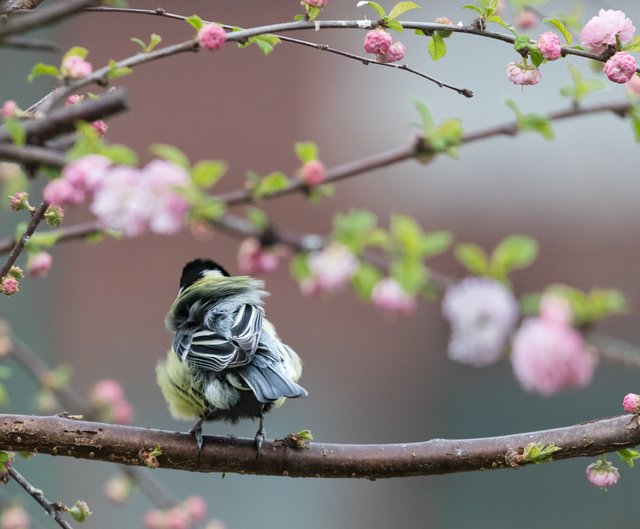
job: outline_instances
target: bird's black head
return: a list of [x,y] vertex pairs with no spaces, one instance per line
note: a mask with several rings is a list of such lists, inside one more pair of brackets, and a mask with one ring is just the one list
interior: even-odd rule
[[197,280],[202,278],[204,272],[218,272],[224,276],[229,277],[230,275],[224,268],[215,262],[209,259],[204,259],[200,258],[191,261],[184,266],[180,280],[180,291],[191,285]]

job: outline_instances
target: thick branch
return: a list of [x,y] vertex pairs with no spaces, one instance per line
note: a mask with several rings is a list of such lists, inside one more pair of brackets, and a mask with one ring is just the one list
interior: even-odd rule
[[310,443],[304,448],[290,448],[284,440],[266,441],[263,454],[256,458],[254,439],[206,436],[202,452],[197,451],[193,437],[189,434],[144,428],[90,422],[55,416],[45,417],[18,415],[0,415],[0,450],[27,451],[140,466],[144,465],[149,453],[158,446],[162,452],[158,459],[161,468],[202,472],[224,472],[295,477],[380,479],[385,478],[429,475],[504,468],[517,468],[531,463],[522,459],[523,449],[531,443],[554,444],[561,449],[553,454],[554,460],[592,456],[640,444],[640,429],[628,427],[633,417],[627,415],[593,421],[563,428],[489,438],[458,440],[435,439],[416,443],[369,445]]
[[[76,123],[81,120],[90,122],[116,114],[129,108],[127,95],[125,89],[119,88],[105,93],[99,98],[94,100],[90,99],[77,104],[59,108],[54,110],[44,118],[28,120],[22,122],[23,127],[27,134],[27,143],[38,144],[43,142],[62,133],[74,131]],[[6,130],[0,128],[0,142],[8,142],[12,139]]]
[[8,19],[0,19],[0,39],[32,29],[47,25],[77,13],[87,7],[98,4],[98,0],[67,0],[55,3],[50,7],[36,10],[32,13],[22,16],[13,16]]

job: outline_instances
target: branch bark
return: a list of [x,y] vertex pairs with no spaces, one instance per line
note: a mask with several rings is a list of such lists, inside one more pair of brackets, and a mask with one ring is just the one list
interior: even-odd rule
[[193,437],[189,434],[145,428],[97,423],[56,416],[0,415],[0,450],[26,451],[139,466],[145,465],[150,452],[158,446],[162,453],[158,458],[160,468],[202,472],[222,472],[295,477],[376,479],[398,477],[419,476],[504,468],[516,468],[532,463],[522,459],[523,449],[531,443],[554,444],[561,449],[553,454],[554,460],[592,456],[640,444],[640,428],[629,426],[638,424],[634,417],[627,415],[597,420],[562,428],[497,437],[459,440],[436,439],[414,443],[369,445],[310,443],[303,449],[292,449],[285,440],[266,441],[263,454],[256,458],[254,440],[206,436],[202,452],[197,451]]

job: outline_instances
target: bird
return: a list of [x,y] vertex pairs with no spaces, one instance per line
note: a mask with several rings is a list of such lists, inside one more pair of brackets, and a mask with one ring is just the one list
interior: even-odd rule
[[264,282],[248,276],[231,276],[221,265],[210,259],[199,258],[188,262],[182,270],[178,294],[165,318],[166,327],[174,335],[165,360],[160,360],[156,368],[157,382],[174,419],[198,420],[188,432],[194,436],[199,452],[203,445],[202,422],[223,420],[235,423],[242,419],[259,419],[259,427],[254,438],[258,457],[265,439],[264,414],[282,405],[287,398],[307,397],[308,392],[297,383],[301,376],[302,362],[294,350],[281,341],[274,327],[265,317],[264,299],[268,294],[264,289]]

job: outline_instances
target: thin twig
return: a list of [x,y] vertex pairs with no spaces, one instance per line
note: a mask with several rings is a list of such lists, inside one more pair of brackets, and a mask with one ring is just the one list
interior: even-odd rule
[[64,529],[74,529],[67,521],[62,518],[59,504],[50,501],[45,498],[42,490],[36,488],[32,485],[11,465],[7,469],[8,473],[14,481],[20,485],[36,502],[41,505],[46,512],[53,518],[58,525]]
[[45,214],[49,204],[43,201],[38,208],[34,211],[30,220],[24,232],[15,244],[3,266],[0,270],[0,278],[5,278],[9,271],[23,250],[31,236],[32,236]]
[[432,475],[506,468],[516,468],[534,463],[523,458],[524,449],[533,442],[542,446],[554,445],[560,449],[553,454],[554,460],[593,456],[635,446],[640,443],[640,428],[634,426],[636,418],[629,415],[607,418],[555,429],[485,438],[456,440],[434,439],[422,442],[394,444],[334,444],[310,442],[303,447],[292,447],[287,439],[266,441],[260,457],[256,459],[255,440],[232,437],[205,436],[202,451],[197,449],[192,435],[155,429],[91,422],[56,416],[0,415],[0,450],[33,451],[47,454],[141,466],[146,465],[149,452],[158,447],[162,452],[158,459],[160,468],[201,472],[220,472],[295,477],[324,478],[355,478],[374,479]]

